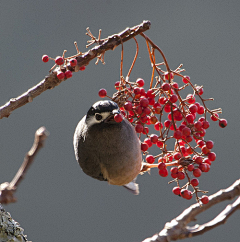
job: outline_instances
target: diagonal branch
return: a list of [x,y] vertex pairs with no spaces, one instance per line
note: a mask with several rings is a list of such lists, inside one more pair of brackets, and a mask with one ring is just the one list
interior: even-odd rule
[[[149,29],[151,24],[150,21],[143,21],[142,23],[131,28],[127,28],[121,32],[108,37],[108,38],[102,40],[100,45],[97,45],[86,52],[81,54],[80,56],[76,57],[77,61],[77,66],[71,69],[72,72],[77,72],[82,67],[88,65],[90,61],[102,55],[109,50],[114,50],[118,45],[131,39]],[[6,104],[0,107],[0,120],[4,117],[8,117],[11,113],[11,112],[20,107],[30,102],[36,97],[46,90],[51,89],[58,85],[67,78],[59,80],[57,77],[57,71],[60,69],[57,67],[53,71],[40,82],[36,85],[21,95],[15,98],[10,99]],[[66,66],[61,66],[61,70],[64,69],[66,70]]]
[[[204,233],[226,222],[229,217],[236,211],[240,208],[240,179],[236,180],[230,187],[226,189],[222,189],[213,195],[209,196],[209,203],[201,206],[199,203],[194,204],[185,210],[177,217],[170,222],[166,223],[164,229],[157,234],[150,238],[145,239],[144,242],[166,242],[173,241],[190,237],[199,235]],[[212,220],[208,222],[201,225],[196,224],[195,226],[187,226],[191,221],[195,221],[197,215],[205,211],[209,208],[220,202],[232,199],[237,196],[238,197],[233,204],[229,204],[223,211]]]
[[35,157],[39,150],[43,147],[45,140],[49,134],[45,127],[40,127],[36,132],[34,142],[32,147],[27,153],[21,166],[13,179],[10,183],[6,182],[1,184],[0,187],[0,203],[6,204],[17,201],[16,200],[15,196],[14,198],[14,193],[16,190],[18,186],[26,174],[27,171],[30,166],[34,160]]

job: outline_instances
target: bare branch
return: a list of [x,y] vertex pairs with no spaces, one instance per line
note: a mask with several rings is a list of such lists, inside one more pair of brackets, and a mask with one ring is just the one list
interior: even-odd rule
[[6,182],[1,184],[0,187],[0,203],[6,204],[14,202],[16,202],[16,198],[14,197],[14,193],[16,190],[21,181],[24,177],[25,176],[28,169],[32,163],[35,157],[39,150],[43,147],[45,139],[46,139],[49,133],[48,132],[45,127],[40,127],[36,132],[34,142],[32,147],[26,155],[22,164],[12,181],[10,183]]
[[197,215],[205,211],[209,208],[220,202],[227,200],[230,200],[237,196],[240,196],[240,179],[233,183],[230,187],[226,189],[222,189],[213,195],[209,196],[209,203],[201,206],[199,203],[194,204],[185,210],[177,217],[170,222],[166,223],[164,229],[157,234],[150,238],[145,239],[144,242],[166,242],[173,241],[190,237],[199,235],[204,233],[211,229],[212,229],[221,224],[225,223],[228,218],[236,211],[240,208],[240,197],[238,197],[234,203],[229,205],[217,216],[212,220],[208,222],[201,225],[196,224],[196,225],[191,227],[187,226],[191,221],[195,221]]
[[59,80],[57,77],[57,72],[59,69],[64,70],[69,69],[73,72],[79,71],[79,68],[88,65],[90,61],[102,55],[103,56],[106,51],[110,50],[114,50],[118,45],[131,39],[149,29],[151,24],[150,21],[144,21],[138,25],[131,28],[127,28],[123,31],[117,34],[112,35],[105,39],[99,41],[100,45],[97,45],[88,51],[84,53],[77,57],[76,56],[77,62],[77,67],[67,67],[64,65],[60,67],[56,67],[53,71],[40,82],[26,92],[16,98],[11,99],[4,105],[0,107],[0,120],[4,117],[9,117],[12,111],[32,101],[36,97],[46,90],[51,89],[59,85],[62,81],[66,80],[66,78]]

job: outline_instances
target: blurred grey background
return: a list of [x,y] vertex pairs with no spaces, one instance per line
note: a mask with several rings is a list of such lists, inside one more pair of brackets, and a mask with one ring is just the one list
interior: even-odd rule
[[[164,51],[171,68],[175,69],[181,62],[193,82],[204,86],[203,98],[214,97],[214,101],[207,104],[213,108],[223,107],[222,117],[228,119],[228,126],[224,129],[219,128],[218,123],[212,123],[205,137],[216,142],[213,151],[217,153],[217,158],[208,174],[204,174],[200,180],[200,187],[212,193],[229,186],[238,178],[240,173],[239,156],[239,77],[238,72],[240,64],[239,58],[240,50],[239,44],[240,2],[236,1],[129,1],[125,0],[119,1],[84,1],[80,0],[56,1],[43,0],[39,1],[13,1],[1,1],[0,18],[0,34],[1,76],[0,105],[23,93],[43,79],[54,62],[43,63],[40,57],[44,54],[54,57],[61,54],[64,49],[68,49],[67,56],[75,54],[74,40],[76,40],[81,51],[85,51],[86,40],[85,31],[88,26],[95,36],[101,27],[103,38],[138,24],[146,19],[152,21],[151,29],[145,33]],[[84,116],[91,104],[99,99],[97,93],[100,88],[106,87],[110,96],[114,91],[114,83],[119,80],[120,47],[112,51],[108,51],[105,55],[106,65],[90,63],[84,72],[75,73],[73,77],[52,90],[47,91],[28,104],[12,113],[9,118],[1,119],[1,142],[0,183],[11,180],[21,164],[26,153],[31,147],[36,129],[43,125],[49,130],[50,135],[19,188],[17,194],[18,202],[4,207],[25,230],[29,240],[36,242],[41,241],[116,241],[140,241],[161,230],[166,223],[178,215],[194,201],[187,201],[172,194],[173,184],[168,185],[169,178],[161,178],[156,170],[139,177],[140,195],[136,197],[122,188],[92,179],[84,174],[75,160],[72,144],[72,137],[78,121]],[[236,212],[226,223],[201,236],[184,240],[197,242],[204,241],[239,241],[239,212]],[[132,81],[139,77],[149,80],[151,72],[149,59],[143,39],[139,35],[138,39],[140,47],[139,58],[131,76]],[[135,52],[135,44],[133,40],[124,44],[124,76],[127,73]],[[200,216],[198,222],[204,222],[211,219],[228,204],[224,202]]]

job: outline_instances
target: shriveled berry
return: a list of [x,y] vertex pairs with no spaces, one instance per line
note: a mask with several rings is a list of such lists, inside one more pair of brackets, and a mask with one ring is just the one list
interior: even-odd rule
[[49,59],[48,55],[43,55],[42,57],[42,61],[46,63],[47,61],[48,63]]
[[102,88],[101,88],[98,93],[99,97],[103,98],[106,97],[107,93],[106,89]]
[[65,73],[65,77],[67,78],[71,78],[72,76],[72,72],[69,70],[68,69]]
[[227,120],[225,119],[220,119],[219,121],[219,125],[221,128],[225,128],[227,125]]
[[58,55],[55,59],[55,63],[58,65],[60,65],[64,64],[64,60],[63,57],[59,56]]

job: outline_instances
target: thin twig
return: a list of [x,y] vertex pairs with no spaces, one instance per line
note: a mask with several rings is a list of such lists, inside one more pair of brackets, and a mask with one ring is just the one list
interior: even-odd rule
[[34,142],[32,147],[25,156],[24,160],[21,166],[13,179],[10,183],[6,182],[1,184],[0,187],[0,203],[6,204],[11,203],[16,201],[16,198],[14,197],[14,193],[22,180],[25,177],[26,173],[30,166],[33,162],[35,157],[39,150],[43,147],[45,140],[49,134],[45,127],[40,127],[35,133],[35,137]]
[[[166,242],[178,240],[202,234],[226,222],[227,219],[236,211],[240,208],[240,179],[236,180],[230,187],[226,189],[222,189],[213,195],[209,196],[209,203],[204,205],[197,203],[192,205],[188,208],[184,210],[181,214],[170,222],[166,223],[164,229],[157,234],[150,238],[145,239],[143,242]],[[219,214],[212,220],[208,222],[201,225],[196,224],[195,226],[186,226],[192,221],[196,221],[196,216],[201,213],[205,211],[209,208],[221,202],[227,200],[231,200],[237,196],[239,196],[234,203],[230,204]]]
[[[104,55],[105,52],[109,50],[114,50],[118,45],[131,39],[149,29],[151,24],[150,21],[143,21],[142,23],[131,28],[128,28],[121,32],[113,35],[103,40],[101,44],[94,47],[76,58],[77,60],[77,66],[70,71],[75,72],[79,71],[79,67],[87,66],[90,62],[92,60],[100,56],[100,55]],[[12,111],[32,101],[36,97],[45,91],[53,88],[57,86],[67,78],[59,80],[57,77],[57,71],[60,69],[57,66],[49,75],[35,86],[16,98],[11,99],[4,105],[0,107],[0,120],[4,117],[9,117]],[[67,68],[64,64],[61,69]]]

